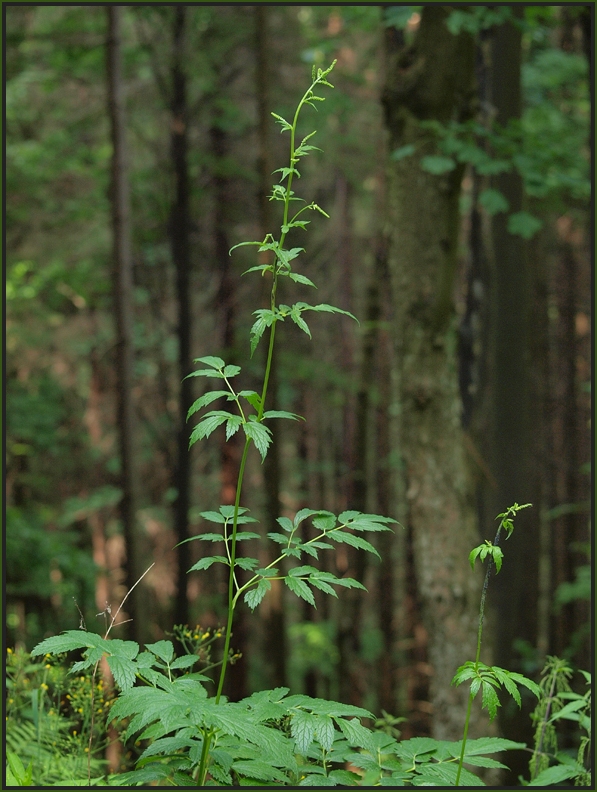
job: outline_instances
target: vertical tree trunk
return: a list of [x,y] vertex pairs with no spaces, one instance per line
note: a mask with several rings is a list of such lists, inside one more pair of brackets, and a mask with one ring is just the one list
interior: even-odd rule
[[[271,157],[269,97],[270,91],[269,58],[270,37],[268,31],[268,10],[265,5],[254,6],[258,142],[258,173],[259,239],[263,239],[267,233],[272,231],[271,222],[271,203],[268,198],[271,187],[273,169]],[[283,605],[283,586],[280,580],[272,581],[272,589],[261,610],[264,620],[262,658],[268,673],[268,686],[277,687],[286,685],[286,659],[287,649],[285,615]],[[282,422],[277,422],[276,426],[272,426],[273,442],[264,461],[265,511],[266,532],[278,532],[277,518],[282,514],[280,498],[280,445]],[[276,409],[277,373],[277,359],[274,353],[270,375],[266,409]],[[264,279],[264,297],[269,294],[270,279]],[[274,549],[269,542],[270,552],[269,562],[273,561]],[[264,258],[271,254],[264,252]]]
[[452,35],[444,24],[450,9],[436,5],[423,7],[420,26],[412,46],[388,54],[384,102],[392,149],[414,144],[416,153],[390,164],[388,200],[389,266],[391,275],[401,415],[401,452],[405,461],[409,526],[412,533],[416,580],[428,637],[428,660],[432,667],[430,692],[433,709],[433,736],[442,739],[457,739],[461,736],[468,696],[466,686],[455,688],[449,683],[459,664],[475,657],[477,619],[480,594],[480,571],[472,575],[467,556],[478,540],[472,489],[463,440],[456,354],[455,319],[452,292],[456,264],[459,223],[458,202],[462,172],[459,167],[441,177],[423,171],[419,162],[423,155],[433,153],[433,143],[418,123],[424,119],[463,120],[469,116],[474,84],[474,42],[468,34]]
[[[349,467],[352,471],[352,477],[348,488],[347,501],[348,508],[368,512],[368,504],[375,495],[370,489],[370,478],[369,451],[372,439],[371,389],[375,380],[380,302],[377,261],[373,263],[369,277],[365,311],[365,329],[362,336],[360,370],[358,374],[358,386],[354,416],[354,431],[346,431],[352,446],[347,454]],[[338,635],[339,662],[338,667],[340,699],[362,707],[365,690],[364,684],[367,670],[359,658],[364,604],[362,591],[355,589],[344,593],[339,606],[340,612]],[[351,306],[350,280],[350,229],[349,192],[345,177],[338,176],[339,208],[343,219],[339,247],[340,266],[345,268],[342,274],[344,285],[346,305]],[[348,575],[364,583],[367,566],[366,554],[353,548],[347,548],[349,563]],[[350,364],[354,355],[349,339],[345,336],[343,360]]]
[[[108,81],[108,107],[111,126],[112,154],[111,191],[113,239],[113,282],[117,340],[116,351],[118,392],[117,397],[117,421],[121,461],[120,482],[123,494],[120,503],[120,511],[126,547],[126,586],[129,591],[140,576],[138,535],[136,528],[134,449],[134,414],[132,396],[133,362],[133,316],[131,235],[130,226],[130,198],[128,176],[128,160],[125,136],[125,109],[121,71],[121,48],[120,35],[121,7],[108,5],[107,69]],[[132,620],[127,628],[132,639],[140,641],[143,634],[141,592],[141,586],[137,586],[127,601],[127,610]]]
[[[532,304],[532,287],[525,240],[508,232],[506,213],[497,213],[492,219],[492,265],[490,291],[490,400],[489,463],[497,484],[496,490],[489,493],[488,502],[493,505],[486,511],[487,522],[514,503],[532,502],[535,508],[524,511],[517,519],[516,529],[507,546],[507,557],[500,573],[492,583],[496,614],[495,661],[501,667],[518,669],[515,640],[523,639],[536,647],[537,627],[539,528],[541,496],[532,463],[534,438],[537,434],[541,410],[531,410],[531,388],[530,319]],[[496,114],[496,124],[504,126],[521,115],[521,31],[515,24],[508,22],[495,28],[491,44],[490,98]],[[532,741],[532,725],[526,711],[500,709],[500,723],[511,740]],[[496,176],[493,185],[506,197],[511,214],[523,209],[523,184],[519,173],[509,172]],[[524,757],[513,757],[511,783],[524,771]],[[514,6],[514,14],[521,17],[523,8]]]
[[[177,493],[174,503],[174,525],[177,543],[183,542],[188,536],[188,514],[190,502],[190,457],[188,447],[188,430],[185,419],[192,402],[191,379],[185,379],[191,369],[190,341],[191,335],[190,275],[190,201],[187,152],[187,127],[188,119],[187,96],[187,79],[184,62],[185,54],[185,30],[187,23],[187,10],[185,5],[177,5],[174,9],[172,36],[172,62],[171,71],[172,87],[171,110],[171,156],[175,182],[175,191],[170,220],[170,239],[171,253],[176,275],[176,294],[178,306],[177,338],[178,342],[178,375],[180,380],[179,401],[179,422],[177,444],[177,456],[173,485]],[[174,622],[178,624],[188,624],[189,614],[187,591],[187,573],[189,565],[188,543],[177,547],[177,591],[175,605]]]

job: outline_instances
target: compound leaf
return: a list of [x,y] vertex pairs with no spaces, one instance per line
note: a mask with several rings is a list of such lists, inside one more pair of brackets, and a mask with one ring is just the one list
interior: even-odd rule
[[285,577],[284,580],[289,589],[298,596],[306,601],[314,607],[316,607],[314,598],[312,592],[304,581],[298,578],[290,577]]
[[262,424],[253,421],[253,422],[243,424],[243,429],[247,437],[251,439],[254,443],[261,456],[263,462],[265,458],[269,445],[271,442],[271,433],[269,429]]

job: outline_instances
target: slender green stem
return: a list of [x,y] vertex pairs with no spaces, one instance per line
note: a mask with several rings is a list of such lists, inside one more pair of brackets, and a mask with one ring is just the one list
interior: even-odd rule
[[234,507],[233,528],[230,549],[230,569],[228,591],[229,606],[223,653],[224,661],[222,665],[216,696],[216,704],[219,703],[223,687],[226,672],[232,625],[234,594],[234,573],[236,550],[236,538],[238,519],[238,514],[246,461],[250,444],[250,438],[247,437],[241,459],[237,483],[235,502]]
[[[477,639],[477,644],[475,662],[475,667],[479,663],[481,647],[484,618],[485,603],[489,580],[493,566],[493,560],[490,558],[488,563],[480,602],[479,621]],[[471,692],[469,696],[461,750],[455,784],[458,787],[461,774],[465,752],[471,712],[474,696]],[[493,544],[495,546],[499,545],[500,534],[503,523],[503,520],[499,526]]]
[[[243,480],[250,439],[247,437],[243,451],[238,475],[234,508],[233,529],[231,540],[228,597],[229,604],[222,663],[215,701],[218,705],[222,692],[227,668],[234,609],[234,572],[236,548],[236,537],[238,521],[238,513]],[[198,779],[199,786],[204,785],[207,769],[207,765],[212,736],[211,734],[204,736],[202,752],[199,768]]]
[[459,785],[460,778],[464,760],[465,751],[468,732],[472,705],[474,697],[472,693],[469,696],[467,711],[464,730],[461,750],[455,783],[455,787]]

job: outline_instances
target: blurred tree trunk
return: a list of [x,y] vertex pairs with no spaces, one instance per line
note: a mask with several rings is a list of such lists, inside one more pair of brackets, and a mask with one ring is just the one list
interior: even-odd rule
[[[435,5],[422,8],[420,25],[412,46],[393,48],[391,35],[386,38],[387,75],[383,98],[392,149],[413,144],[416,153],[389,164],[388,200],[389,264],[393,302],[397,373],[401,413],[401,451],[405,464],[409,526],[412,536],[416,582],[428,638],[428,660],[432,668],[430,693],[433,710],[433,735],[440,739],[457,739],[461,736],[468,695],[466,685],[454,689],[450,683],[458,665],[475,657],[481,572],[472,575],[467,554],[478,541],[471,478],[465,453],[458,386],[453,285],[457,262],[461,168],[436,176],[421,169],[421,156],[433,153],[434,142],[420,126],[421,120],[460,121],[470,117],[474,92],[474,41],[466,32],[454,37],[444,24],[450,8]],[[478,716],[473,714],[472,733],[477,731]]]
[[[272,232],[271,203],[269,199],[273,168],[271,154],[270,125],[272,120],[269,109],[270,83],[269,58],[270,38],[268,30],[268,10],[266,6],[259,5],[254,7],[257,112],[258,138],[258,171],[259,239]],[[283,605],[283,585],[280,580],[272,581],[272,589],[261,608],[263,627],[262,661],[267,670],[269,687],[286,686],[286,658],[287,646],[285,617]],[[280,531],[276,520],[282,513],[280,498],[280,444],[283,422],[275,422],[271,429],[274,438],[263,464],[265,495],[265,517],[266,533]],[[278,380],[277,356],[274,351],[270,375],[266,410],[277,409],[276,397]],[[264,278],[262,292],[267,305],[271,283],[269,278]],[[275,547],[268,541],[269,552],[267,564],[274,560]],[[262,263],[269,263],[271,254],[264,251]]]
[[[229,240],[230,210],[232,193],[230,179],[227,173],[227,158],[229,154],[230,142],[222,112],[218,104],[223,101],[235,73],[229,69],[229,64],[225,62],[215,62],[216,89],[211,97],[212,120],[209,129],[209,138],[213,163],[211,183],[213,198],[214,265],[218,276],[218,288],[215,298],[215,306],[220,345],[227,362],[236,363],[238,353],[235,340],[237,312],[235,284],[229,250],[231,246]],[[246,606],[241,602],[236,609],[232,642],[233,650],[243,655],[243,659],[230,667],[227,676],[227,693],[231,700],[237,701],[248,695],[248,643],[249,639]],[[241,440],[238,434],[226,441],[222,435],[220,450],[220,503],[234,504],[241,453]],[[239,545],[236,556],[243,555],[243,549]],[[222,404],[222,409],[229,409],[229,405]],[[227,607],[227,593],[224,600]]]
[[[392,447],[391,386],[391,370],[392,362],[391,339],[388,329],[388,297],[382,293],[382,285],[389,282],[387,255],[387,239],[380,234],[377,243],[374,272],[378,303],[376,345],[377,364],[374,378],[378,385],[379,395],[374,414],[376,436],[374,468],[375,478],[373,484],[378,514],[395,517],[390,474],[390,459]],[[393,526],[393,532],[380,533],[377,544],[381,558],[378,574],[378,591],[377,602],[379,626],[384,647],[378,661],[378,708],[395,715],[398,707],[396,668],[396,647],[397,629],[396,600],[403,560],[397,558],[396,550],[403,545],[400,526]]]
[[[521,236],[508,233],[508,213],[501,212],[493,216],[491,225],[492,261],[489,299],[490,417],[487,458],[497,485],[495,490],[489,491],[485,516],[487,539],[494,530],[494,516],[516,502],[521,503],[532,502],[534,507],[517,516],[516,529],[506,549],[507,556],[501,572],[492,582],[493,600],[496,604],[495,661],[499,666],[520,670],[514,641],[523,639],[533,647],[537,644],[538,571],[541,500],[540,479],[535,474],[533,445],[540,432],[541,409],[532,409],[532,368],[530,327],[533,287],[525,242]],[[521,116],[521,31],[514,23],[509,22],[495,27],[491,43],[491,57],[489,77],[490,99],[498,126],[504,127]],[[500,724],[511,739],[532,742],[532,725],[527,712],[503,707],[500,711]],[[495,176],[492,184],[508,201],[510,214],[523,210],[523,184],[519,173],[512,171]],[[510,784],[525,770],[526,760],[522,756],[511,761]],[[514,7],[513,14],[521,19],[523,7]]]
[[[176,466],[174,471],[173,484],[177,494],[173,505],[175,536],[178,544],[188,538],[188,515],[190,503],[190,457],[188,448],[189,434],[185,419],[192,402],[191,379],[185,379],[191,370],[190,343],[191,339],[190,268],[190,196],[187,149],[188,108],[187,103],[187,79],[185,61],[187,10],[184,5],[176,5],[173,13],[171,78],[172,82],[171,111],[171,157],[175,183],[174,201],[171,210],[169,230],[171,253],[176,275],[176,294],[178,309],[177,335],[178,345],[178,377],[180,381],[178,413],[179,418]],[[188,543],[177,547],[177,588],[174,617],[174,624],[187,624],[189,617],[187,589],[187,572],[190,565]]]
[[[113,151],[111,171],[111,197],[113,240],[113,288],[116,319],[117,419],[120,453],[120,485],[123,493],[120,503],[120,511],[126,547],[126,588],[130,591],[141,574],[139,559],[139,543],[136,525],[134,438],[135,424],[132,394],[134,343],[133,338],[133,314],[134,310],[130,218],[130,200],[126,138],[125,107],[121,71],[121,44],[120,40],[121,8],[117,6],[107,6],[108,25],[107,50],[108,103]],[[147,611],[142,607],[141,586],[137,586],[128,598],[126,608],[131,620],[127,628],[131,638],[140,642],[144,633],[143,614]]]

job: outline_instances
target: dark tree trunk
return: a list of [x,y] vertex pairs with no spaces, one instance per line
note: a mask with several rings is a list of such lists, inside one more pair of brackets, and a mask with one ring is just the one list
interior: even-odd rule
[[[171,114],[171,156],[175,182],[175,191],[170,220],[170,239],[171,253],[176,275],[176,294],[178,309],[177,335],[178,343],[178,374],[180,382],[178,413],[179,417],[177,456],[173,485],[177,494],[174,503],[174,525],[177,543],[183,542],[188,536],[188,514],[190,503],[190,457],[188,448],[189,434],[186,422],[186,416],[192,402],[191,379],[185,379],[191,370],[190,237],[190,200],[187,149],[187,130],[188,118],[187,95],[187,78],[185,68],[185,39],[187,20],[187,8],[183,5],[177,5],[174,9],[172,36],[172,60],[171,73],[172,85]],[[189,610],[187,591],[187,572],[190,564],[188,544],[178,545],[177,552],[177,588],[174,619],[175,624],[188,624]]]
[[[428,661],[431,666],[430,692],[433,709],[433,736],[442,739],[460,738],[468,699],[466,686],[455,688],[450,683],[458,665],[474,657],[480,592],[480,571],[473,575],[468,564],[468,553],[478,541],[472,486],[460,420],[462,407],[458,392],[453,285],[456,268],[459,224],[458,203],[462,171],[459,167],[441,177],[425,172],[420,165],[422,155],[433,153],[433,141],[419,123],[432,118],[444,123],[470,117],[474,92],[474,42],[466,32],[454,37],[444,24],[450,9],[436,5],[423,7],[419,29],[411,46],[394,51],[388,35],[387,72],[384,102],[392,149],[414,144],[416,153],[390,164],[388,191],[389,267],[391,278],[401,414],[400,449],[405,463],[409,527],[412,537],[417,593],[421,601],[428,640]],[[478,715],[473,716],[472,731],[478,729]]]
[[[541,411],[538,401],[533,410],[531,339],[530,321],[533,303],[533,286],[526,241],[508,231],[508,213],[501,212],[491,218],[492,254],[489,321],[490,387],[490,416],[488,460],[497,485],[495,491],[488,493],[486,513],[486,539],[494,532],[493,517],[515,503],[533,503],[534,507],[517,516],[515,531],[505,550],[506,558],[501,572],[492,581],[493,601],[496,605],[495,660],[498,666],[520,671],[520,662],[515,641],[523,640],[536,647],[537,635],[541,494],[539,477],[535,476],[533,445],[540,431]],[[490,96],[498,126],[504,127],[521,116],[521,31],[515,24],[508,22],[495,28],[491,41]],[[528,711],[503,707],[500,711],[500,723],[504,732],[516,740],[532,743],[532,727]],[[509,214],[523,210],[523,184],[519,173],[509,172],[495,177],[492,185],[504,195],[509,205]],[[514,783],[519,774],[525,771],[525,759],[521,755],[510,762],[511,773],[504,783]],[[514,14],[520,18],[523,8],[514,6]]]
[[[135,424],[132,392],[134,347],[133,342],[133,286],[130,217],[130,197],[128,175],[128,160],[125,136],[125,107],[121,71],[122,58],[120,37],[121,9],[117,6],[108,6],[107,68],[108,78],[108,105],[111,127],[112,148],[111,193],[113,240],[113,286],[116,321],[117,417],[121,467],[120,484],[123,492],[119,507],[126,547],[126,588],[131,590],[141,574],[139,562],[139,546],[136,525],[134,451],[134,428]],[[131,620],[127,628],[131,638],[140,642],[143,634],[141,586],[136,586],[127,600],[126,608]]]
[[[271,190],[272,170],[270,130],[271,118],[269,107],[270,82],[269,49],[271,45],[268,29],[268,10],[265,5],[254,6],[258,140],[258,174],[259,238],[263,239],[268,232],[272,232],[271,203],[268,196]],[[263,620],[263,638],[262,657],[268,676],[268,685],[275,687],[286,686],[286,659],[287,649],[285,617],[283,603],[283,586],[280,581],[274,581],[266,603],[262,606]],[[280,498],[280,457],[281,421],[271,428],[273,435],[273,442],[263,463],[265,494],[265,515],[266,533],[280,531],[276,520],[283,513]],[[276,409],[277,375],[277,359],[275,351],[270,373],[266,410]],[[263,280],[264,299],[269,298],[270,278]],[[275,548],[268,542],[270,550],[267,562],[273,561]],[[269,252],[261,254],[269,263]]]

